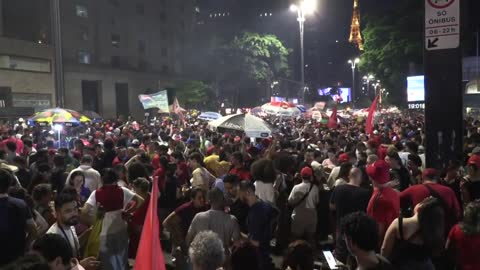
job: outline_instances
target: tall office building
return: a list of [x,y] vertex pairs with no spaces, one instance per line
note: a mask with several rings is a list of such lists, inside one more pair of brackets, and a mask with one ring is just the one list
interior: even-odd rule
[[[137,95],[149,91],[154,91],[173,84],[176,80],[182,78],[185,66],[185,59],[192,43],[191,34],[193,30],[195,11],[194,0],[128,0],[70,0],[60,2],[60,22],[64,75],[64,99],[65,107],[81,111],[95,111],[107,118],[131,114],[138,117],[144,114]],[[44,8],[31,8],[31,13],[46,21],[45,27],[39,27],[39,23],[25,24],[25,29],[13,29],[19,30],[30,38],[30,46],[34,45],[45,50],[47,55],[43,56],[48,63],[46,72],[49,82],[43,89],[34,89],[39,73],[28,73],[21,76],[32,82],[30,99],[41,100],[50,107],[55,105],[55,95],[53,77],[53,51],[50,42],[50,0],[0,0],[0,6],[15,5],[21,2],[29,5],[42,1]],[[28,91],[17,84],[0,80],[0,87],[10,87],[15,102],[15,96]],[[9,10],[3,9],[2,27],[13,23],[11,14],[18,14],[20,10],[8,6]],[[42,55],[29,48],[23,50],[36,57]],[[6,70],[0,70],[0,78],[5,75]],[[0,42],[1,55],[3,42]]]

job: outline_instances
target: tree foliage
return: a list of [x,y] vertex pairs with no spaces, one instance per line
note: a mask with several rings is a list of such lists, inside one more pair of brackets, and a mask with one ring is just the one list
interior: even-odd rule
[[386,12],[380,15],[366,17],[367,24],[363,32],[365,42],[364,49],[359,68],[363,73],[373,73],[377,79],[381,80],[383,86],[390,92],[389,99],[396,104],[403,103],[405,99],[406,78],[409,72],[409,69],[414,63],[417,73],[422,73],[422,56],[423,50],[422,46],[423,18],[423,14],[422,1],[414,0],[404,0],[402,1],[397,1],[391,12]]
[[177,83],[176,90],[176,95],[178,99],[182,106],[186,108],[200,108],[204,107],[205,103],[210,99],[211,95],[211,91],[208,85],[202,81],[192,80],[187,80],[185,81],[181,81]]
[[233,98],[238,100],[240,91],[248,91],[252,94],[257,94],[267,87],[277,77],[285,77],[289,76],[290,72],[288,65],[288,59],[289,51],[275,35],[264,35],[256,33],[245,32],[238,36],[234,37],[232,41],[219,46],[216,51],[217,65],[216,74],[220,88],[231,94]]

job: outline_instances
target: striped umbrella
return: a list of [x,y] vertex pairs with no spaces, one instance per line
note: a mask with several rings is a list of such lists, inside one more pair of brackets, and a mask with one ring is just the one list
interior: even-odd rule
[[38,112],[27,120],[34,123],[46,125],[46,124],[50,125],[55,124],[64,124],[70,126],[77,125],[83,123],[91,122],[91,119],[84,115],[72,110],[60,108],[51,108]]

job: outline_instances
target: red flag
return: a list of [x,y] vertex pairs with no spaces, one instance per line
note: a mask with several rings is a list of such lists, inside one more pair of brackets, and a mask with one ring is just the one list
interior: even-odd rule
[[159,228],[159,220],[157,214],[157,202],[159,190],[158,189],[158,180],[154,178],[147,215],[146,215],[142,233],[140,240],[135,262],[134,270],[165,270],[166,268],[160,241]]
[[336,129],[338,124],[337,121],[337,104],[335,104],[335,106],[331,115],[328,122],[327,127],[332,129]]
[[378,100],[378,96],[376,96],[369,110],[368,116],[366,122],[366,133],[369,135],[371,135],[373,131],[373,120],[376,109],[377,104]]

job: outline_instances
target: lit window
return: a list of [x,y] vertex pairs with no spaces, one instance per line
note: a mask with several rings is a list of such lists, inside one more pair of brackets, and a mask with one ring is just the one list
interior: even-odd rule
[[80,5],[76,5],[76,15],[79,17],[88,18],[88,12],[87,7]]
[[209,17],[212,18],[214,16],[211,14],[209,14]]
[[270,17],[271,16],[274,14],[270,13]]
[[200,13],[200,8],[199,7],[195,7],[195,12]]
[[91,62],[91,54],[89,52],[85,51],[79,51],[78,54],[78,62],[82,64],[90,64]]
[[111,37],[111,43],[113,47],[119,48],[120,46],[120,35],[116,34],[112,34]]

